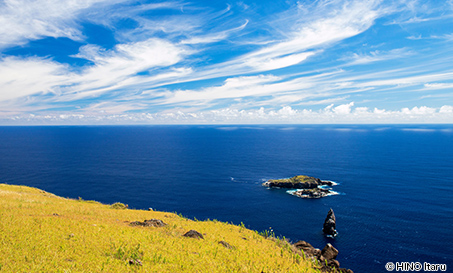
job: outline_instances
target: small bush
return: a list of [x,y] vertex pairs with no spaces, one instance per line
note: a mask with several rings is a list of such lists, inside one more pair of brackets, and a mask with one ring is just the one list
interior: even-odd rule
[[112,254],[113,258],[120,260],[127,260],[131,259],[135,261],[137,260],[141,260],[143,258],[143,254],[144,254],[142,250],[140,250],[140,244],[139,244],[135,246],[131,246],[123,243],[123,244],[118,245],[112,244],[111,246]]
[[110,206],[110,208],[115,209],[128,209],[128,205],[126,203],[126,205],[122,203],[118,202],[115,203]]
[[85,200],[81,197],[78,197],[78,201],[81,202],[95,204],[101,204],[100,202],[93,200]]
[[275,238],[275,234],[272,228],[270,226],[269,230],[265,230],[261,232],[259,232],[259,236],[260,235],[267,239],[268,238]]

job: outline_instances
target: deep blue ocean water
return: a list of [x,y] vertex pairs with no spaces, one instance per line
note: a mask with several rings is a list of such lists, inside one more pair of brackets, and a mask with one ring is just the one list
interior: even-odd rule
[[[249,228],[260,231],[272,228],[275,233],[293,241],[304,240],[321,249],[328,241],[340,251],[338,258],[342,267],[350,268],[357,272],[386,272],[384,265],[388,262],[423,262],[447,264],[448,271],[453,270],[452,234],[453,228],[453,125],[300,125],[296,126],[74,126],[52,127],[0,127],[0,183],[17,184],[37,187],[61,196],[94,200],[106,203],[123,202],[134,208],[178,212],[189,218],[222,220],[238,224],[242,222]],[[305,174],[341,183],[333,188],[342,194],[319,199],[302,199],[288,194],[283,190],[263,188],[260,184],[267,179],[290,177],[299,174]],[[339,235],[334,239],[324,237],[321,230],[323,222],[330,207],[335,211]]]

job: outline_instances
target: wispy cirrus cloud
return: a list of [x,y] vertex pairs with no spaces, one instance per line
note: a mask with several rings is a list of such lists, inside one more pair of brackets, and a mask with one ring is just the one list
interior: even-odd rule
[[427,89],[453,89],[453,83],[439,83],[433,82],[435,83],[428,83],[424,84],[424,87]]
[[[321,1],[318,5],[311,10],[313,13],[306,12],[302,18],[291,24],[292,31],[286,34],[286,38],[244,55],[227,64],[230,65],[243,66],[259,72],[277,69],[295,65],[301,63],[314,54],[322,52],[322,48],[332,45],[334,43],[359,34],[369,28],[374,22],[374,20],[387,12],[384,10],[380,10],[377,5],[378,1],[359,2],[355,1],[335,1],[327,2]],[[294,19],[289,16],[287,20]],[[281,16],[287,16],[286,13]]]
[[68,67],[54,62],[48,59],[34,57],[25,59],[14,57],[5,57],[0,60],[0,88],[1,92],[0,101],[12,100],[38,93],[46,94],[59,92],[60,86],[65,85],[70,78],[70,74],[66,73]]
[[94,65],[87,68],[80,75],[74,79],[75,86],[71,89],[70,93],[76,93],[80,95],[85,92],[89,92],[97,90],[100,93],[134,84],[142,78],[137,73],[144,73],[153,74],[153,70],[161,68],[165,68],[179,63],[185,56],[190,54],[191,50],[182,46],[178,46],[162,39],[151,38],[147,40],[134,43],[122,44],[117,45],[113,50],[106,51],[97,46],[89,45],[82,47],[80,52],[75,57],[87,59],[93,61]]
[[77,19],[82,12],[97,4],[101,4],[107,2],[111,4],[119,1],[92,0],[70,1],[48,0],[37,1],[27,0],[5,0],[0,3],[0,38],[0,50],[9,46],[26,44],[29,40],[35,40],[44,37],[66,37],[75,40],[81,40],[83,36]]
[[194,101],[210,101],[222,99],[241,98],[253,96],[262,96],[272,94],[276,89],[271,87],[267,83],[278,81],[280,78],[269,75],[258,75],[260,76],[255,76],[232,78],[225,80],[224,84],[220,86],[205,88],[204,89],[195,91],[191,90],[179,90],[170,92],[166,92],[165,97],[161,102],[165,104],[171,104]]
[[75,101],[83,99],[97,97],[116,89],[126,88],[140,83],[153,81],[158,83],[160,79],[176,78],[187,73],[187,69],[172,69],[165,73],[159,73],[153,77],[144,77],[136,74],[145,72],[153,75],[153,70],[171,66],[181,61],[186,55],[190,53],[190,49],[181,46],[177,46],[164,40],[152,38],[148,40],[135,43],[120,44],[111,50],[106,50],[95,45],[88,45],[81,47],[80,52],[73,57],[88,59],[93,62],[92,66],[87,67],[80,72],[73,72],[68,65],[63,65],[49,59],[36,57],[28,58],[7,57],[0,61],[0,86],[2,90],[0,100],[8,100],[43,93],[51,93],[55,96],[43,98],[45,102],[58,101]]
[[187,39],[180,41],[181,44],[188,44],[192,45],[197,44],[207,44],[216,42],[221,41],[228,38],[232,33],[243,30],[247,25],[249,22],[247,19],[243,24],[237,27],[230,29],[225,30],[211,34],[207,35],[202,35],[191,37]]
[[383,51],[377,50],[370,52],[367,54],[358,53],[354,53],[349,57],[343,59],[347,61],[350,60],[349,65],[354,65],[367,64],[375,62],[390,60],[394,60],[408,57],[416,53],[406,48],[396,48],[398,49],[393,49],[389,51]]

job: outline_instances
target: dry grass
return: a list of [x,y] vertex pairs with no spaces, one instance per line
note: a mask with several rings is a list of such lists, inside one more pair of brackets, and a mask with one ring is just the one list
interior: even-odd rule
[[[114,209],[110,206],[91,201],[65,199],[35,188],[0,184],[0,272],[7,272],[317,272],[310,261],[305,260],[291,250],[291,246],[283,240],[267,239],[255,232],[246,228],[217,221],[193,221],[168,212]],[[146,219],[160,219],[169,225],[163,227],[131,227],[128,222],[145,220]],[[193,228],[203,234],[205,240],[182,237],[184,233]],[[218,241],[226,242],[233,247],[228,249]],[[142,265],[130,264],[129,260],[140,261]]]

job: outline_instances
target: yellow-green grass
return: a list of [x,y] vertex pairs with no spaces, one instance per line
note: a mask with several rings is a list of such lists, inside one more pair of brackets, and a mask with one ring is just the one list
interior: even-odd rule
[[[121,209],[114,209],[110,206],[96,202],[62,198],[35,188],[0,184],[0,272],[319,272],[311,261],[304,258],[294,252],[286,241],[263,237],[258,233],[243,227],[217,221],[195,221],[167,212]],[[142,221],[146,219],[160,219],[169,225],[162,227],[140,227],[128,225],[133,221]],[[196,230],[204,235],[204,239],[187,238],[181,235],[192,229]],[[129,260],[140,260],[142,265],[129,264]],[[230,249],[218,242],[224,241],[234,247]]]

